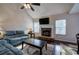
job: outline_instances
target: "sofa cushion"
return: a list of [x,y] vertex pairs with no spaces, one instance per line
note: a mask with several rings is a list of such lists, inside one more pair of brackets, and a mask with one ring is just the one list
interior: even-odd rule
[[6,44],[7,42],[7,41],[3,39],[4,40],[0,40],[0,44]]
[[0,45],[0,55],[14,55],[14,53],[12,52],[7,48],[1,44]]
[[11,38],[7,39],[4,39],[8,41],[7,42],[14,46],[16,46],[20,45],[23,41],[27,39],[28,38]]
[[16,31],[6,31],[5,35],[7,36],[11,36],[16,34]]
[[24,31],[16,31],[16,34],[24,34]]
[[22,43],[22,39],[14,40],[8,39],[8,41],[11,45],[16,46],[21,44]]

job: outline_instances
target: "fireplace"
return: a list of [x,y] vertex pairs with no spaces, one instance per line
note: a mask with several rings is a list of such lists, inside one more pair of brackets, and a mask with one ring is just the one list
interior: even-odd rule
[[51,28],[41,28],[41,34],[42,36],[46,36],[51,37]]

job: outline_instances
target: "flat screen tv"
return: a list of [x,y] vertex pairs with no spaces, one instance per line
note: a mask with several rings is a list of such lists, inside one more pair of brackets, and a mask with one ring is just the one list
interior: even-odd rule
[[49,18],[41,18],[40,20],[39,18],[39,23],[42,24],[49,24]]

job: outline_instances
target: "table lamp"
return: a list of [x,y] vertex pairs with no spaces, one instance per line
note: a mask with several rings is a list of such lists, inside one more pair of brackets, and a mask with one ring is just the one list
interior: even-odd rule
[[28,34],[32,33],[32,28],[29,28]]
[[0,27],[0,38],[3,38],[4,34],[2,27]]

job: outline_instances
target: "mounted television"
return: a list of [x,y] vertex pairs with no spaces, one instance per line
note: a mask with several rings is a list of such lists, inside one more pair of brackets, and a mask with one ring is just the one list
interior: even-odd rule
[[49,18],[41,18],[40,20],[39,18],[39,23],[42,24],[49,24]]

